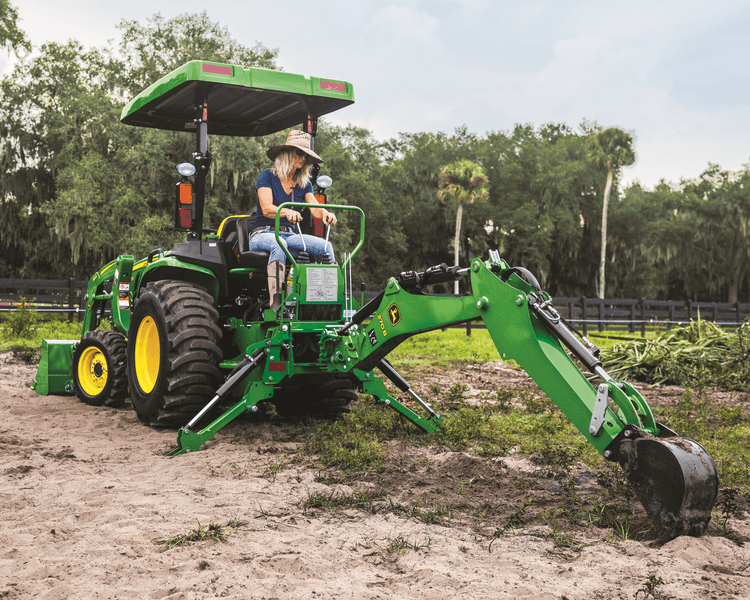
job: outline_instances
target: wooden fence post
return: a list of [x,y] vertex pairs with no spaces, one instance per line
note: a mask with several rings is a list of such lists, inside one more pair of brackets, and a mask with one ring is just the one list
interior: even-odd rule
[[69,322],[73,322],[74,318],[73,312],[72,312],[74,300],[74,279],[70,276],[68,283],[69,284],[68,289],[68,305],[69,311],[68,318]]
[[645,338],[646,328],[646,303],[645,298],[642,297],[640,300],[641,304],[641,319],[642,323],[641,328],[641,337]]
[[586,321],[587,306],[586,304],[587,300],[585,296],[581,296],[581,307],[582,327],[583,335],[586,336],[588,335],[588,329]]

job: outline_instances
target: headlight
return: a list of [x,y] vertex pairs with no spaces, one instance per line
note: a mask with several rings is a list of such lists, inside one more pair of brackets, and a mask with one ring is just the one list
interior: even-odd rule
[[316,184],[319,188],[324,189],[330,188],[333,182],[331,177],[327,175],[319,175],[316,180]]
[[189,177],[195,174],[196,170],[195,166],[191,163],[185,162],[185,163],[178,164],[176,168],[179,174],[184,177]]

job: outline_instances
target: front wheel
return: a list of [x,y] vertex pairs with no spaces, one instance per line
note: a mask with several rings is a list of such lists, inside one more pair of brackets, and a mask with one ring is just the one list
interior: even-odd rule
[[128,338],[128,377],[131,401],[140,419],[151,425],[168,426],[181,426],[187,423],[213,396],[221,381],[221,373],[218,366],[221,359],[219,317],[212,297],[202,286],[182,281],[161,281],[148,283],[139,296],[132,314]]
[[126,368],[126,340],[119,332],[111,330],[100,329],[86,333],[76,347],[73,355],[72,366],[73,383],[75,394],[82,401],[93,406],[121,407],[128,395]]

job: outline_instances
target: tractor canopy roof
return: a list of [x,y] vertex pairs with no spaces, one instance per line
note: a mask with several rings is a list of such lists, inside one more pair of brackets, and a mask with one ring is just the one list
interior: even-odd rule
[[263,136],[304,123],[310,118],[314,119],[354,103],[353,86],[343,81],[298,75],[279,71],[222,64],[195,60],[189,62],[166,75],[142,92],[125,106],[120,121],[130,125],[168,130],[196,132],[196,106],[206,100],[208,109],[208,134],[240,136]]

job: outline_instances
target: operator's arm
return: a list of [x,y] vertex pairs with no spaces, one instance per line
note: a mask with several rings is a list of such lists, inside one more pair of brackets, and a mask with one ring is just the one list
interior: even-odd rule
[[[278,208],[273,202],[273,193],[271,187],[259,187],[257,190],[261,210],[264,216],[270,218],[275,218]],[[335,225],[337,220],[334,214],[328,211],[319,204],[312,193],[307,193],[305,196],[305,202],[315,205],[315,208],[310,207],[312,214],[316,217],[322,219],[325,225]],[[285,208],[281,210],[282,216],[287,218],[292,224],[301,221],[302,217],[299,211],[289,208]]]
[[[263,216],[270,218],[275,218],[278,208],[273,202],[273,193],[271,187],[257,187],[258,198]],[[281,209],[281,216],[287,218],[291,223],[295,223],[301,219],[301,214],[293,209],[287,208]]]
[[305,196],[305,202],[311,204],[315,205],[315,208],[311,207],[309,208],[314,217],[322,219],[325,225],[336,225],[337,220],[334,214],[328,211],[319,204],[312,193],[308,192]]

